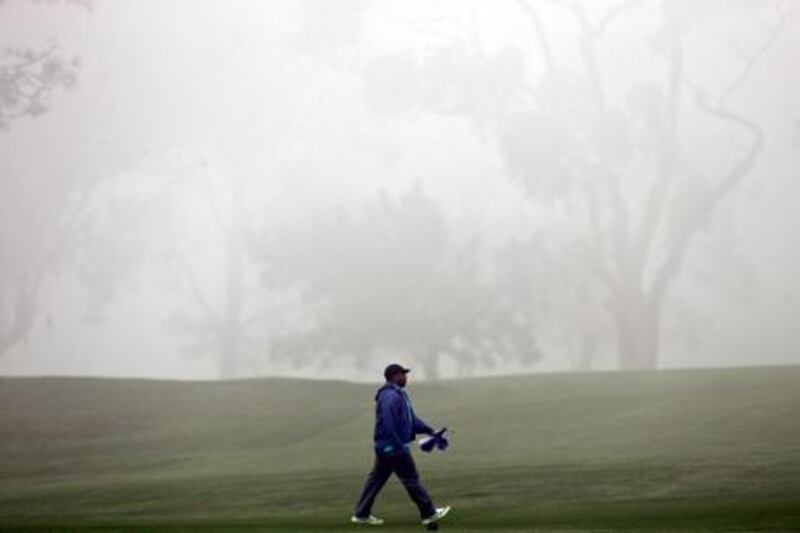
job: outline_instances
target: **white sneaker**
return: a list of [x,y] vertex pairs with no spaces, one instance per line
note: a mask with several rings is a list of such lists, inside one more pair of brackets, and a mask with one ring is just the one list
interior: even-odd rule
[[423,525],[427,525],[435,522],[447,515],[451,508],[450,506],[446,506],[442,508],[436,508],[435,514],[430,517],[423,519],[422,522]]
[[379,518],[372,515],[368,516],[370,517],[362,518],[358,517],[354,515],[350,517],[352,523],[372,525],[380,525],[384,523],[384,520]]

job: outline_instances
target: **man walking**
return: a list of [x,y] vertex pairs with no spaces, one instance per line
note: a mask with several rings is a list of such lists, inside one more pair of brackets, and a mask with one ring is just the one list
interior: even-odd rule
[[449,512],[451,507],[435,508],[428,493],[421,484],[411,452],[409,442],[413,442],[417,434],[433,435],[436,431],[415,415],[409,399],[404,389],[407,380],[406,375],[411,369],[405,368],[398,364],[391,364],[383,371],[386,382],[376,393],[376,420],[374,434],[375,463],[368,476],[350,522],[371,525],[381,525],[384,521],[371,514],[371,508],[378,493],[393,472],[397,475],[411,498],[418,507],[423,525],[435,523]]

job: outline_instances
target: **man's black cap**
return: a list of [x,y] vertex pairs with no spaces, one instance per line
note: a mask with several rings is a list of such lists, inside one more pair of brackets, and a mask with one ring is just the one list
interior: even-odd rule
[[384,376],[387,381],[395,374],[399,372],[407,373],[412,370],[409,368],[405,368],[397,363],[393,363],[388,365],[384,371]]

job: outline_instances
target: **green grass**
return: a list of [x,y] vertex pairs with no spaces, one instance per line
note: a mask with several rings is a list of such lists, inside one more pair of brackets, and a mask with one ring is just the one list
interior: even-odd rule
[[[659,530],[800,530],[800,366],[643,372],[547,374],[420,383],[410,380],[408,389],[418,413],[432,425],[452,427],[451,449],[444,453],[414,453],[423,482],[437,504],[452,504],[453,510],[442,525],[442,531]],[[275,378],[212,383],[84,378],[0,378],[0,529],[89,528],[106,531],[165,530],[355,531],[347,521],[372,461],[373,395],[377,385]],[[386,519],[385,531],[421,531],[416,509],[395,477],[378,497],[373,513]]]

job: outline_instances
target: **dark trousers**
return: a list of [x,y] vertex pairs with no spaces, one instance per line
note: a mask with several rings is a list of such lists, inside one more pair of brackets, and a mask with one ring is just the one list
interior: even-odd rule
[[428,493],[420,483],[419,476],[411,453],[402,453],[386,456],[376,453],[374,465],[367,478],[354,512],[356,516],[364,518],[370,515],[375,498],[393,472],[397,475],[411,498],[418,507],[421,519],[435,514],[435,508]]

